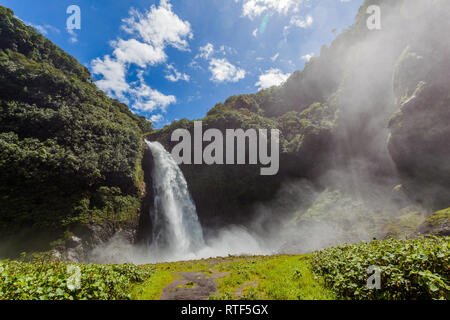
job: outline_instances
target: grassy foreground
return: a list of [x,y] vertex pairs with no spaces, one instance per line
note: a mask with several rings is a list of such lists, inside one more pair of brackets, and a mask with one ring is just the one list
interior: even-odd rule
[[156,270],[150,278],[144,283],[136,286],[133,291],[132,298],[137,299],[158,299],[161,295],[163,289],[179,276],[176,272],[200,272],[212,276],[217,273],[221,273],[225,275],[217,280],[217,292],[211,295],[209,299],[262,299],[285,300],[308,299],[332,299],[336,297],[331,290],[327,289],[324,282],[320,276],[314,275],[310,267],[311,256],[293,256],[281,255],[278,256],[229,257],[159,264],[155,266]]
[[[322,299],[450,299],[450,288],[449,237],[435,237],[423,239],[375,241],[326,249],[309,255],[296,256],[292,255],[229,257],[138,266],[126,264],[109,266],[86,264],[70,264],[59,262],[37,261],[32,263],[13,261],[0,261],[0,299],[125,299],[152,300],[161,298],[164,288],[183,276],[178,272],[195,272],[207,278],[214,279],[217,289],[209,295],[209,299],[272,299],[277,300]],[[381,289],[370,289],[366,286],[369,276],[367,268],[375,265],[380,271]],[[196,288],[196,283],[188,282],[183,284],[183,288]],[[80,285],[76,286],[76,271],[80,276]]]

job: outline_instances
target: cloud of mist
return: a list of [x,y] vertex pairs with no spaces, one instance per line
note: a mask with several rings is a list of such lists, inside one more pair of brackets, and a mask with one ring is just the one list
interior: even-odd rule
[[276,253],[267,246],[261,238],[244,227],[240,226],[229,226],[217,231],[215,236],[208,239],[204,247],[195,252],[171,252],[152,246],[148,246],[144,244],[133,244],[119,234],[110,239],[107,243],[98,246],[90,252],[89,261],[96,263],[116,264],[123,263],[146,264],[150,263],[195,260],[213,257],[221,257],[231,255],[266,255]]

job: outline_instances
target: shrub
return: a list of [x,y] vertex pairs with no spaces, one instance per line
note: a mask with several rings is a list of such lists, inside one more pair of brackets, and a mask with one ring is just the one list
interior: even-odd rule
[[[450,273],[449,260],[449,245],[450,237],[431,237],[408,240],[396,240],[376,241],[351,245],[345,245],[320,251],[313,254],[314,271],[324,276],[326,283],[343,298],[360,299],[450,299],[450,293],[449,277]],[[381,274],[381,289],[377,290],[367,288],[366,284],[369,276],[367,272],[368,267],[373,265],[379,267]]]
[[[130,299],[130,290],[132,284],[142,282],[152,275],[154,269],[142,268],[131,264],[115,265],[71,264],[59,262],[48,262],[41,261],[31,263],[15,261],[8,261],[4,262],[0,262],[0,300],[83,300],[87,299],[94,300],[115,300]],[[81,272],[81,285],[73,290],[69,289],[70,278],[74,273],[67,268],[70,266],[77,266]]]

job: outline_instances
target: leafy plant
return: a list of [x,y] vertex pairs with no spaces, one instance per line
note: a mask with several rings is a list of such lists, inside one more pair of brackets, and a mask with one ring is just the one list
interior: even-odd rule
[[[351,245],[349,244],[319,251],[313,254],[314,271],[324,277],[326,283],[343,298],[360,299],[450,299],[450,260],[449,249],[450,237],[431,237],[408,240],[397,240],[375,241]],[[381,273],[381,289],[377,290],[368,288],[366,284],[369,276],[367,270],[369,266],[377,266]]]
[[[130,291],[133,284],[140,283],[149,278],[153,272],[153,268],[149,267],[140,267],[128,264],[116,265],[72,264],[57,262],[50,262],[42,260],[32,262],[8,261],[0,262],[0,300],[106,300],[127,299],[131,298]],[[73,275],[67,267],[72,266],[79,268],[81,279],[80,286],[76,287],[70,288],[70,277]]]

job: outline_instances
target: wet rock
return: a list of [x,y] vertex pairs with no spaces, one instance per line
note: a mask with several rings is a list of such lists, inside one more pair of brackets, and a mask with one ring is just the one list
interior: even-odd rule
[[425,220],[425,222],[418,227],[418,231],[422,234],[428,234],[442,236],[450,236],[450,208],[446,208],[448,209],[441,210],[434,213]]
[[[389,128],[391,132],[388,142],[389,152],[397,167],[403,186],[409,191],[408,195],[415,201],[433,209],[450,205],[450,152],[450,125],[450,87],[448,81],[448,74],[450,74],[450,65],[448,58],[449,48],[442,48],[437,56],[434,52],[427,52],[419,54],[408,48],[400,58],[394,76],[394,90],[399,109],[392,117],[389,123]],[[436,61],[431,69],[429,61]],[[447,56],[443,55],[446,51]]]

